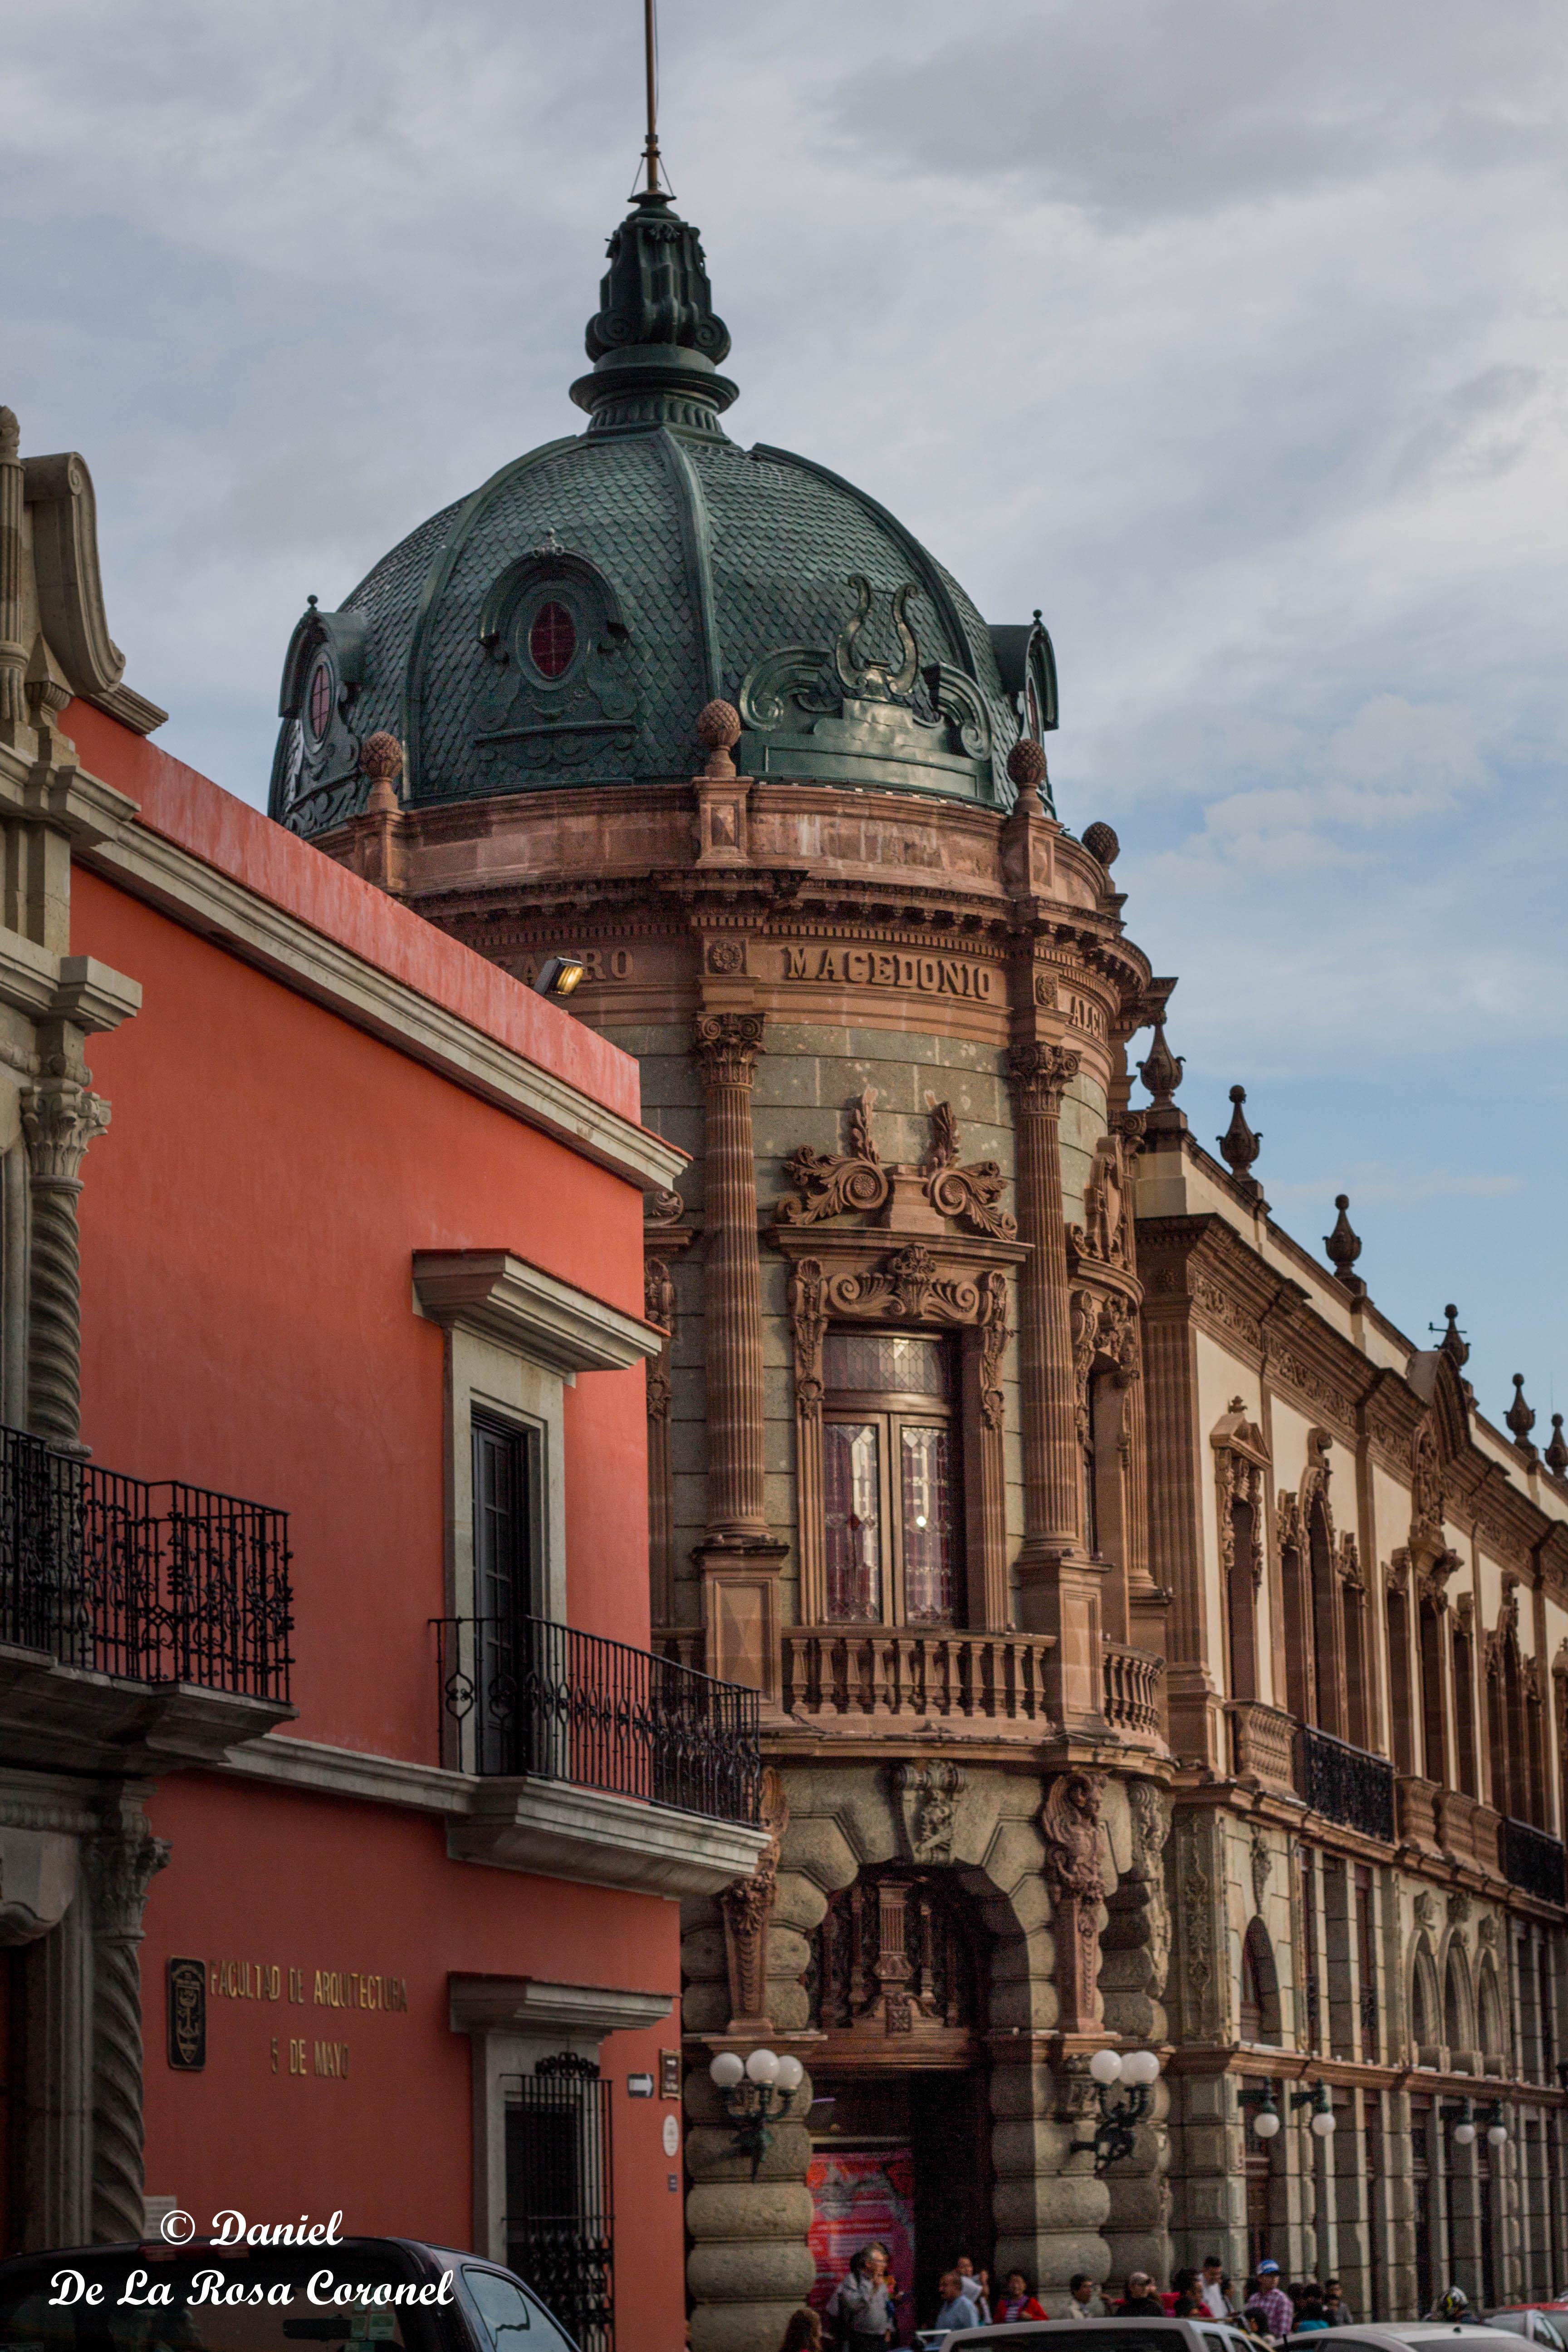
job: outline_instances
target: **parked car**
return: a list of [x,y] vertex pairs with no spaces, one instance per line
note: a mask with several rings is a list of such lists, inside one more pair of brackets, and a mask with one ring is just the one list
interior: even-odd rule
[[[1016,2346],[1022,2352],[1035,2343],[1057,2345],[1064,2338],[1089,2352],[1258,2352],[1258,2340],[1240,2328],[1205,2319],[1115,2317],[1083,2321],[1068,2319],[984,2325],[940,2335],[931,2330],[921,2336],[927,2347],[947,2347],[947,2352],[1013,2352]],[[1334,2352],[1339,2352],[1339,2335],[1336,2330]]]
[[346,2352],[577,2352],[572,2339],[524,2282],[500,2266],[462,2252],[399,2238],[347,2238],[335,2243],[247,2248],[194,2239],[190,2243],[98,2246],[23,2255],[0,2263],[0,2352],[145,2352],[150,2344],[187,2352],[287,2352],[302,2344],[341,2347]]
[[1483,2315],[1489,2329],[1500,2329],[1552,2347],[1553,2352],[1568,2352],[1568,2304],[1556,2301],[1544,2305],[1529,2305],[1501,2308]]
[[1459,2338],[1475,2352],[1517,2352],[1518,2336],[1488,2324],[1425,2321],[1352,2324],[1325,2331],[1296,2332],[1286,2340],[1290,2352],[1298,2352],[1298,2347],[1331,2347],[1331,2352],[1410,2352],[1410,2347],[1436,2346]]

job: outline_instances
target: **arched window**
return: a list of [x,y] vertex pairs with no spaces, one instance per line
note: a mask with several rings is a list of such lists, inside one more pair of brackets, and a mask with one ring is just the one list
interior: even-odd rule
[[1502,1810],[1521,1822],[1529,1819],[1529,1789],[1528,1733],[1518,1641],[1510,1637],[1504,1642],[1502,1669],[1505,1728],[1507,1802]]
[[1423,1595],[1419,1607],[1419,1647],[1425,1776],[1429,1780],[1445,1786],[1448,1779],[1442,1667],[1442,1621],[1430,1597]]
[[1311,1616],[1314,1642],[1314,1688],[1317,1725],[1331,1733],[1344,1737],[1343,1703],[1341,1673],[1337,1583],[1325,1511],[1321,1497],[1315,1497],[1309,1513],[1308,1532]]
[[1468,1992],[1460,1946],[1451,1942],[1446,1969],[1444,1998],[1444,2039],[1449,2050],[1449,2064],[1462,2071],[1468,2069],[1473,2044]]
[[1347,1578],[1341,1581],[1342,1639],[1348,1703],[1346,1737],[1356,1745],[1370,1749],[1373,1744],[1373,1723],[1366,1667],[1366,1644],[1364,1632],[1364,1591],[1359,1581],[1352,1582]]
[[1242,1944],[1239,2031],[1243,2042],[1279,2045],[1281,2040],[1280,2008],[1278,1972],[1271,1941],[1262,1920],[1256,1916],[1249,1925]]
[[1256,1519],[1256,1506],[1238,1498],[1230,1504],[1231,1533],[1230,1560],[1226,1574],[1227,1617],[1230,1649],[1231,1694],[1236,1699],[1251,1701],[1258,1697],[1257,1660],[1256,1588],[1253,1572]]
[[1456,1763],[1458,1784],[1462,1792],[1475,1798],[1479,1795],[1475,1724],[1474,1662],[1472,1643],[1467,1630],[1456,1622],[1452,1641],[1452,1661],[1456,1732]]

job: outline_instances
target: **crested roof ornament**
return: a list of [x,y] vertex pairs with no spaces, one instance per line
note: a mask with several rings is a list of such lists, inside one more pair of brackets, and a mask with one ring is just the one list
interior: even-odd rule
[[1354,1232],[1348,1220],[1349,1195],[1340,1194],[1334,1200],[1338,1213],[1333,1231],[1323,1240],[1326,1254],[1334,1270],[1335,1278],[1356,1298],[1367,1296],[1367,1285],[1352,1271],[1363,1248],[1362,1239]]
[[1554,1412],[1552,1415],[1552,1436],[1545,1450],[1544,1457],[1547,1467],[1560,1477],[1568,1470],[1568,1443],[1563,1436],[1563,1414]]
[[1535,1458],[1536,1449],[1531,1439],[1531,1433],[1535,1424],[1536,1416],[1524,1397],[1524,1376],[1517,1373],[1512,1378],[1514,1395],[1505,1416],[1506,1423],[1521,1453],[1531,1460]]
[[[1458,1308],[1456,1304],[1450,1303],[1445,1306],[1446,1324],[1441,1332],[1439,1351],[1449,1359],[1457,1371],[1461,1371],[1469,1356],[1469,1347],[1457,1322]],[[1430,1324],[1427,1329],[1436,1332],[1439,1328]]]
[[1262,1188],[1250,1172],[1261,1149],[1262,1134],[1251,1129],[1245,1116],[1246,1089],[1237,1084],[1230,1088],[1229,1097],[1234,1110],[1226,1133],[1217,1139],[1221,1153],[1230,1168],[1234,1181],[1254,1199],[1261,1199]]

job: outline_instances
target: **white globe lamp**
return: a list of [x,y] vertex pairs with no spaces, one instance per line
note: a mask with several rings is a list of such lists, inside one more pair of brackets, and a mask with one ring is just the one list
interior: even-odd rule
[[1121,2080],[1135,2087],[1149,2087],[1158,2079],[1161,2070],[1161,2063],[1157,2053],[1149,2049],[1131,2052],[1121,2062]]
[[721,2091],[728,2091],[736,2087],[743,2078],[746,2070],[741,2057],[735,2052],[721,2052],[712,2059],[709,2069],[711,2081]]
[[1270,2140],[1279,2133],[1281,2118],[1275,2108],[1262,2108],[1255,2115],[1254,2128],[1257,2137],[1265,2140]]
[[1112,2049],[1101,2048],[1094,2053],[1089,2061],[1089,2072],[1092,2078],[1099,2085],[1108,2088],[1123,2079],[1124,2063],[1120,2053]]
[[1313,2114],[1310,2127],[1313,2134],[1321,2139],[1325,2139],[1333,2135],[1336,2127],[1334,2116],[1331,2110],[1325,2109]]
[[752,2050],[746,2060],[744,2070],[746,2076],[754,2084],[761,2087],[772,2086],[777,2079],[781,2062],[778,2056],[769,2049],[763,2047]]
[[774,2086],[787,2095],[791,2095],[799,2088],[804,2077],[804,2068],[800,2060],[793,2055],[786,2053],[778,2058]]

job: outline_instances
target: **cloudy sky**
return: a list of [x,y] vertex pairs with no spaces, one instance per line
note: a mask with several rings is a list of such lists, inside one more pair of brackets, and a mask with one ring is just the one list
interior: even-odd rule
[[[998,621],[1043,607],[1059,654],[1063,719],[1051,769],[1065,821],[1116,824],[1131,928],[1179,985],[1171,1023],[1194,1129],[1212,1138],[1244,1082],[1275,1210],[1314,1248],[1347,1189],[1373,1296],[1415,1337],[1457,1299],[1483,1407],[1500,1416],[1517,1369],[1542,1416],[1568,1408],[1563,746],[1565,16],[1546,0],[663,0],[663,133],[683,212],[700,222],[742,395],[730,429],[824,458],[901,513]],[[134,684],[174,712],[160,740],[247,799],[264,798],[282,650],[308,591],[335,604],[387,545],[512,456],[581,422],[564,396],[640,140],[637,0],[289,0],[215,8],[208,0],[0,0],[0,361],[27,450],[81,449],[96,476],[111,619]]]

